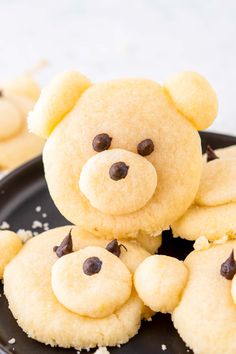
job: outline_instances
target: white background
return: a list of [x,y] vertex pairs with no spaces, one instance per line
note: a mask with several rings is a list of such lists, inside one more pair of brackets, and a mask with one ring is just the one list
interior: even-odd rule
[[220,105],[219,117],[210,130],[236,134],[236,0],[230,0],[181,0],[177,1],[171,0],[61,0],[54,1],[42,0],[0,0],[0,80],[5,79],[33,66],[38,60],[45,58],[49,60],[50,66],[37,77],[43,85],[56,73],[65,69],[76,68],[86,74],[93,82],[108,79],[125,76],[141,76],[161,81],[171,74],[181,70],[197,70],[209,79],[218,93]]

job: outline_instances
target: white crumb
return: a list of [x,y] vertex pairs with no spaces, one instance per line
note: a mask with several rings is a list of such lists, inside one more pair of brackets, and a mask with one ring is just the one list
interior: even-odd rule
[[210,246],[208,239],[204,236],[201,236],[197,238],[193,246],[194,250],[198,251],[208,249]]
[[49,223],[44,223],[43,226],[44,231],[50,230],[49,229]]
[[163,351],[167,350],[167,346],[164,344],[161,345],[162,351]]
[[42,217],[45,218],[47,217],[47,214],[46,213],[42,213]]
[[99,347],[94,354],[110,354],[110,353],[107,349],[106,347]]
[[5,230],[5,229],[9,229],[10,227],[10,225],[5,221],[4,220],[0,226],[0,229]]
[[42,206],[37,206],[35,209],[36,212],[40,212],[42,208],[40,207]]
[[8,340],[8,343],[11,344],[15,344],[16,341],[15,338],[12,338]]
[[31,230],[20,229],[17,231],[17,235],[19,236],[23,243],[26,243],[29,239],[33,237],[33,234]]
[[42,228],[43,226],[42,222],[38,221],[39,220],[34,220],[31,227],[33,228],[31,229]]
[[39,233],[35,231],[34,233],[33,231],[33,236],[35,236],[39,234]]

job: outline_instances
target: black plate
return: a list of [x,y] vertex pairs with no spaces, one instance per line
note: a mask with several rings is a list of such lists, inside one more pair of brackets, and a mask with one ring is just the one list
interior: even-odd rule
[[[12,230],[16,231],[21,228],[26,229],[32,229],[32,224],[34,220],[38,220],[43,223],[49,223],[50,228],[68,224],[66,220],[57,210],[49,195],[44,176],[42,161],[40,156],[14,171],[3,179],[0,183],[0,224],[4,221],[8,222]],[[169,315],[156,314],[151,322],[143,322],[142,326],[138,335],[131,339],[129,343],[120,348],[111,348],[109,349],[112,354],[177,354],[192,353],[185,345],[174,328]],[[2,284],[0,286],[0,354],[6,353],[17,354],[74,354],[77,352],[73,349],[51,348],[29,338],[26,335],[18,326],[11,314],[8,308],[7,301],[3,294]],[[165,232],[164,242],[161,248],[161,253],[171,255],[183,260],[192,248],[192,243],[179,239],[171,239],[171,232]],[[203,150],[206,148],[206,144],[210,144],[214,148],[223,147],[236,144],[236,138],[234,137],[211,133],[201,133]],[[8,340],[15,337],[15,344],[9,344]],[[39,227],[32,231],[41,232],[43,228]],[[39,212],[35,211],[37,206],[41,206],[42,210]],[[169,250],[168,245],[171,241],[171,251]],[[42,216],[43,212],[47,214],[47,218]],[[164,351],[162,345],[166,345],[166,350]]]

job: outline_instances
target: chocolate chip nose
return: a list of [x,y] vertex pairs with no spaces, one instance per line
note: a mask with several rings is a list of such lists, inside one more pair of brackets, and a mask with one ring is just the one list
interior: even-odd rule
[[116,181],[117,181],[126,177],[128,173],[129,166],[128,166],[123,162],[117,162],[111,165],[109,172],[110,178]]

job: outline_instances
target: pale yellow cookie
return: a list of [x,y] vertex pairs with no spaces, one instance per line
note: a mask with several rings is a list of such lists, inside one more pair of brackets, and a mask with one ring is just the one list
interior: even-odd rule
[[49,87],[43,89],[40,98],[35,106],[33,113],[29,113],[29,127],[30,131],[44,138],[47,138],[55,127],[74,106],[81,94],[91,85],[89,80],[81,74],[75,71],[68,71],[61,74],[52,81],[48,86]]
[[149,236],[141,233],[137,237],[137,242],[146,250],[150,253],[153,254],[157,252],[162,243],[162,234],[158,235]]
[[198,130],[199,130],[208,128],[214,120],[218,110],[218,102],[216,94],[206,79],[200,75],[194,72],[182,72],[168,79],[164,83],[164,87],[174,102],[179,111],[184,115],[189,118]]
[[0,172],[4,172],[16,167],[41,153],[43,147],[44,141],[41,139],[28,132],[27,121],[27,116],[29,112],[33,107],[35,102],[39,95],[40,90],[38,85],[33,79],[31,75],[26,75],[26,74],[4,83],[0,87],[0,123],[1,127],[0,138]]
[[176,222],[172,226],[172,230],[175,236],[179,236],[186,239],[191,240],[196,240],[199,236],[204,236],[210,241],[214,241],[219,239],[226,235],[230,237],[235,237],[236,231],[236,221],[235,217],[236,213],[236,203],[230,203],[225,205],[213,207],[202,207],[194,205],[190,207],[183,217]]
[[179,236],[191,240],[196,240],[199,236],[204,236],[210,241],[216,241],[224,237],[235,238],[236,234],[236,222],[235,218],[236,208],[236,154],[234,158],[235,147],[224,148],[226,149],[215,150],[216,155],[220,157],[204,164],[202,175],[198,191],[194,203],[181,218],[172,225],[172,229],[175,236]]
[[[202,165],[200,141],[197,131],[192,122],[194,118],[180,112],[177,104],[162,87],[153,81],[141,79],[123,79],[89,86],[88,82],[78,74],[68,73],[56,79],[44,92],[30,118],[30,127],[35,133],[49,137],[45,146],[43,157],[47,182],[51,196],[62,214],[73,223],[101,237],[105,235],[118,238],[135,238],[139,235],[158,235],[183,214],[192,202],[198,189]],[[213,103],[214,93],[206,82],[200,86],[195,82],[196,73],[191,87],[196,84],[196,90],[206,98],[202,107],[200,99],[194,102],[190,96],[189,105],[199,106],[200,111],[206,108],[207,103],[206,94],[209,95],[209,108]],[[75,91],[79,95],[69,95],[72,76],[77,86],[84,89]],[[215,118],[217,102],[206,118],[207,125]],[[66,91],[66,100],[61,99]],[[183,88],[179,82],[181,93]],[[185,98],[186,106],[189,98]],[[188,74],[185,80],[190,80]],[[113,165],[122,163],[119,167]]]
[[236,202],[236,159],[231,159],[229,158],[225,159],[219,158],[221,159],[216,159],[208,163],[204,166],[199,188],[195,200],[195,204],[202,206],[212,206],[223,205],[232,202]]
[[[85,231],[73,228],[72,232],[73,252],[58,258],[53,248],[60,245],[62,241],[69,233],[71,226],[67,226],[51,230],[29,240],[17,256],[6,267],[4,275],[4,291],[9,303],[10,309],[24,331],[31,337],[46,344],[54,346],[81,348],[90,348],[98,346],[115,346],[126,342],[137,333],[142,318],[145,314],[145,307],[135,292],[131,280],[131,275],[142,261],[150,254],[136,243],[125,241],[119,258],[105,249],[110,241],[101,238],[97,238]],[[97,256],[102,262],[100,270],[92,275],[83,274],[81,268],[84,269],[84,261],[91,257]],[[101,315],[103,310],[104,317],[100,318],[88,315],[97,307],[97,316]],[[114,312],[106,315],[107,311],[109,306],[113,307]],[[87,316],[82,316],[77,313],[86,311]]]
[[22,243],[20,239],[14,232],[8,231],[0,231],[0,280],[2,279],[4,270],[6,265],[13,259],[20,250],[22,246]]
[[[131,274],[123,262],[116,256],[101,247],[90,246],[62,257],[52,266],[52,288],[58,300],[67,308],[73,312],[83,316],[87,316],[91,318],[101,318],[111,315],[125,303],[129,299],[132,288],[132,278]],[[84,268],[88,264],[96,267],[96,274],[85,273]]]
[[179,302],[181,297],[182,292],[187,281],[188,275],[188,271],[183,262],[171,257],[159,255],[155,255],[147,258],[140,264],[135,273],[134,278],[134,283],[138,294],[143,301],[145,305],[149,306],[153,311],[166,313],[167,312],[172,312]]
[[[121,215],[131,213],[145,206],[155,192],[157,185],[157,174],[153,165],[147,160],[137,154],[120,149],[106,150],[103,154],[98,154],[94,156],[84,165],[78,182],[81,191],[87,198],[93,207],[106,214],[113,215]],[[121,161],[127,165],[127,177],[123,178],[118,181],[111,178],[109,171],[112,165],[118,161]],[[114,196],[118,196],[122,194],[122,198],[114,198]],[[140,175],[140,171],[144,171],[146,172]]]
[[185,288],[179,305],[173,312],[172,317],[174,324],[180,335],[194,353],[205,354],[232,354],[236,352],[236,307],[231,294],[232,281],[225,278],[220,273],[222,264],[227,260],[231,253],[232,249],[236,250],[236,241],[230,241],[224,244],[211,247],[210,249],[198,252],[195,251],[190,254],[184,262],[189,271],[189,278]]

